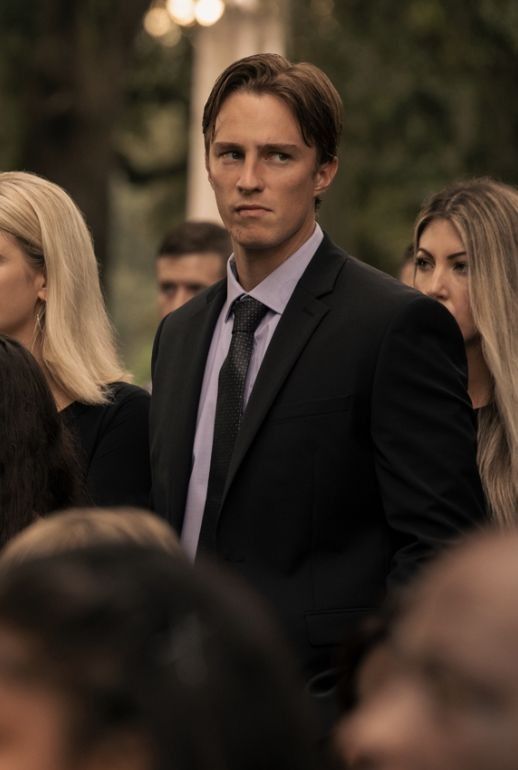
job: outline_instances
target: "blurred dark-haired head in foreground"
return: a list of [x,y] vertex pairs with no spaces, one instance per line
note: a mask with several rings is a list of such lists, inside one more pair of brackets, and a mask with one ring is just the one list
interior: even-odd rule
[[0,736],[0,763],[5,770],[101,770],[166,770],[285,770],[289,768],[304,770],[316,767],[310,723],[290,661],[269,622],[249,595],[220,573],[194,569],[184,561],[162,551],[136,545],[91,546],[0,568]]

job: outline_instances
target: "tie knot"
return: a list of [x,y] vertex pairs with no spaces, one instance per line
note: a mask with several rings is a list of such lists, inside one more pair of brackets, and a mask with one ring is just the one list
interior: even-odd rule
[[239,332],[253,334],[268,309],[264,304],[248,295],[244,295],[234,301],[232,307],[234,318],[232,333]]

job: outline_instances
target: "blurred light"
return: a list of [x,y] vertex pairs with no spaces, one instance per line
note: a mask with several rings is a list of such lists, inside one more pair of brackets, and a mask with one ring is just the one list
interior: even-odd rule
[[258,0],[228,0],[228,5],[241,9],[241,10],[251,12],[257,10],[258,6]]
[[191,0],[167,0],[166,5],[167,10],[173,21],[182,26],[187,26],[194,23],[195,19],[195,3]]
[[144,28],[148,34],[154,37],[162,37],[170,31],[171,27],[171,20],[169,15],[164,8],[154,7],[147,11],[143,21]]
[[172,22],[170,28],[166,34],[160,37],[160,43],[166,47],[171,48],[178,44],[180,40],[182,35],[180,27]]
[[216,23],[223,15],[225,8],[225,4],[220,0],[198,0],[195,6],[195,18],[198,23],[203,26],[210,26]]

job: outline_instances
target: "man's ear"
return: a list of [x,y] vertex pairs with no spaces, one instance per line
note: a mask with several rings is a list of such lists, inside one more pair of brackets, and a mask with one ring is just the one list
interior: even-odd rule
[[333,181],[338,169],[338,158],[335,156],[330,160],[319,165],[315,174],[315,180],[314,193],[315,197],[319,196],[324,193],[329,188]]

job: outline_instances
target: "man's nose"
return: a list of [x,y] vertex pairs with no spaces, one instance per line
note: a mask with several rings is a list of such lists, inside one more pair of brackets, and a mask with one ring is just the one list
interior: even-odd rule
[[263,184],[261,178],[258,158],[249,157],[244,159],[241,168],[241,173],[237,183],[238,189],[242,192],[249,192],[262,189]]

